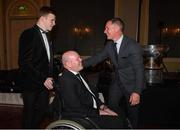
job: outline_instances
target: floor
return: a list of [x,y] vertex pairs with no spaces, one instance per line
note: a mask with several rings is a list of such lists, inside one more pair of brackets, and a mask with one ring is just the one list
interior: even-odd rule
[[12,105],[2,105],[1,103],[0,108],[0,129],[10,129],[14,128],[12,129],[17,129],[21,128],[21,123],[22,113],[21,115],[22,110],[22,106]]
[[[21,129],[22,113],[22,106],[20,105],[4,105],[0,104],[0,129]],[[41,124],[40,128],[44,129],[51,121],[47,118],[46,120],[45,118]]]
[[175,87],[171,86],[167,87],[159,87],[155,86],[157,87],[147,89],[143,94],[142,97],[140,115],[140,127],[143,128],[180,128],[180,123],[179,119],[180,115],[180,101],[179,103],[180,95],[180,87]]

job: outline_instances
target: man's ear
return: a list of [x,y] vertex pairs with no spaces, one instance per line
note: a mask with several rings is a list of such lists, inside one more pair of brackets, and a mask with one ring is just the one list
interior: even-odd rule
[[120,27],[118,25],[114,24],[114,29],[116,32],[119,31]]

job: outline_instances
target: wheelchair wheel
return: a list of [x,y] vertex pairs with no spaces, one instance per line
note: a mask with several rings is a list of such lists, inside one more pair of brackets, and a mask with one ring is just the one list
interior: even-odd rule
[[83,126],[76,122],[71,120],[57,120],[57,121],[50,123],[46,128],[47,130],[56,129],[67,129],[80,130],[85,129]]

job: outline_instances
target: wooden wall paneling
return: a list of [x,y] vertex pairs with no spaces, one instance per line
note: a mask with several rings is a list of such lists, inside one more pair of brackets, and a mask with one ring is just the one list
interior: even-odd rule
[[4,26],[3,25],[4,21],[3,12],[4,12],[3,7],[3,2],[4,1],[0,0],[0,67],[1,71],[3,69],[5,69],[6,63],[5,58],[6,60],[5,55],[5,48],[4,50],[5,46],[4,35],[3,30],[4,32]]
[[9,62],[10,68],[18,68],[18,55],[19,39],[20,35],[25,28],[29,28],[30,27],[34,24],[35,24],[35,20],[33,19],[14,19],[10,21],[10,33],[9,35],[10,39],[9,44],[10,42],[10,48],[9,52],[10,56]]
[[115,2],[114,15],[116,17],[120,17],[121,16],[120,11],[120,6],[121,2],[120,4],[121,1],[119,0],[115,0]]
[[6,41],[7,59],[7,69],[17,69],[18,67],[18,50],[19,42],[18,44],[20,34],[23,30],[32,26],[34,25],[37,17],[37,13],[39,9],[39,8],[34,1],[26,0],[16,0],[12,2],[11,2],[8,7],[7,9],[6,16]]
[[138,27],[136,27],[138,20],[138,2],[142,2],[140,4],[141,7],[140,12],[140,17],[139,21],[140,23],[139,28],[140,26],[139,35],[139,41],[142,45],[147,44],[148,40],[148,34],[149,28],[148,30],[149,18],[149,0],[137,0],[133,1],[125,0],[115,0],[115,17],[122,17],[120,18],[124,19],[126,26],[125,25],[125,30],[126,34],[135,39],[136,39],[137,35]]
[[117,16],[121,18],[122,18],[122,19],[125,23],[125,29],[124,33],[130,37],[136,40],[137,31],[138,27],[137,28],[138,17],[139,13],[138,15],[139,4],[138,6],[139,0],[115,0],[115,16]]
[[46,5],[46,6],[50,6],[50,0],[33,0],[36,1],[38,3],[39,7]]
[[143,45],[147,45],[148,43],[148,39],[149,25],[149,0],[141,0],[141,6],[140,21],[140,34],[139,32],[140,36],[140,43]]

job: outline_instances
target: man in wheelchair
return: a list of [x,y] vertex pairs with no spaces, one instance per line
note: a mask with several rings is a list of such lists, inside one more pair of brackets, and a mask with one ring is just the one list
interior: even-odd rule
[[83,61],[82,60],[77,52],[73,51],[66,51],[62,56],[62,61],[64,69],[63,70],[61,76],[59,76],[58,81],[56,84],[56,87],[59,94],[60,92],[60,97],[63,105],[62,116],[65,119],[79,119],[83,118],[87,119],[91,121],[91,123],[95,124],[101,129],[112,129],[123,128],[123,117],[119,116],[119,112],[115,112],[110,109],[100,100],[97,92],[96,89],[89,85],[86,78],[84,77],[82,73],[80,75],[80,71],[83,69],[81,61]]

